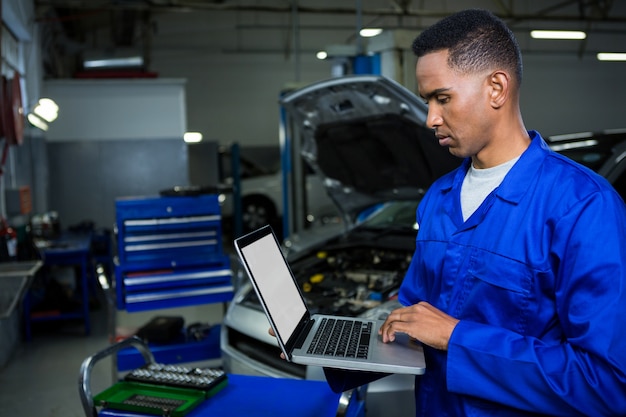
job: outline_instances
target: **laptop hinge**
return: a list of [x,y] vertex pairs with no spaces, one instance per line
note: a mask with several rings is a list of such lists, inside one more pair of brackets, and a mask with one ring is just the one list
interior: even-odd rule
[[300,330],[299,335],[294,344],[294,349],[298,349],[302,348],[307,336],[315,321],[314,319],[310,319],[306,324],[305,328],[303,330],[305,331],[301,331]]

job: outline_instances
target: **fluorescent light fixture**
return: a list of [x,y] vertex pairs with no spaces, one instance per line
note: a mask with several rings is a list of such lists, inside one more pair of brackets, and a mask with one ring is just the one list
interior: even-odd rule
[[597,59],[601,61],[626,61],[626,53],[598,53],[597,55]]
[[118,68],[139,67],[143,65],[143,58],[139,56],[133,56],[135,57],[117,58],[103,59],[85,60],[83,64],[86,69]]
[[594,136],[592,132],[579,132],[577,133],[563,134],[559,135],[549,136],[549,140],[553,142],[562,141],[568,141],[578,139],[590,138]]
[[325,60],[328,56],[327,52],[325,51],[318,51],[316,54],[316,58],[320,60]]
[[186,143],[197,143],[202,141],[203,137],[203,135],[199,132],[185,132],[183,138]]
[[598,140],[584,140],[584,141],[568,143],[555,144],[550,146],[551,149],[555,151],[562,151],[572,149],[585,148],[594,146],[598,144]]
[[532,30],[530,34],[532,38],[537,39],[547,39],[570,40],[581,40],[586,38],[586,33],[582,31],[576,31],[554,30]]
[[626,133],[626,128],[615,128],[611,129],[606,129],[602,131],[606,134],[619,134]]
[[384,30],[381,28],[362,28],[359,33],[361,37],[373,37],[379,35]]

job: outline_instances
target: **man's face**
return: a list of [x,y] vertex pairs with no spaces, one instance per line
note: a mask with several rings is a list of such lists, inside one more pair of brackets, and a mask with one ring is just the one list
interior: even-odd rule
[[455,156],[464,158],[476,155],[488,145],[490,121],[489,91],[487,87],[488,73],[472,74],[462,74],[449,68],[447,63],[448,51],[444,50],[428,54],[419,58],[416,67],[416,75],[419,94],[429,106],[427,121],[427,126],[433,129],[440,145],[448,147],[450,152]]

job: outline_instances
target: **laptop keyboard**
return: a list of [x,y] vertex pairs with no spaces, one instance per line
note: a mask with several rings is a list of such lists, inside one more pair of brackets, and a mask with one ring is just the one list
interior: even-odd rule
[[367,359],[368,355],[370,338],[372,331],[372,322],[365,322],[357,320],[341,319],[323,318],[306,353],[319,355],[343,357],[351,357]]

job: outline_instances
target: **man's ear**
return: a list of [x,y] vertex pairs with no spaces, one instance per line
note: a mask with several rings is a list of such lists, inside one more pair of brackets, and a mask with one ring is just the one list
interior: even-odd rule
[[489,76],[490,98],[490,102],[491,106],[495,109],[502,107],[506,102],[510,94],[510,79],[509,74],[503,71],[495,71]]

